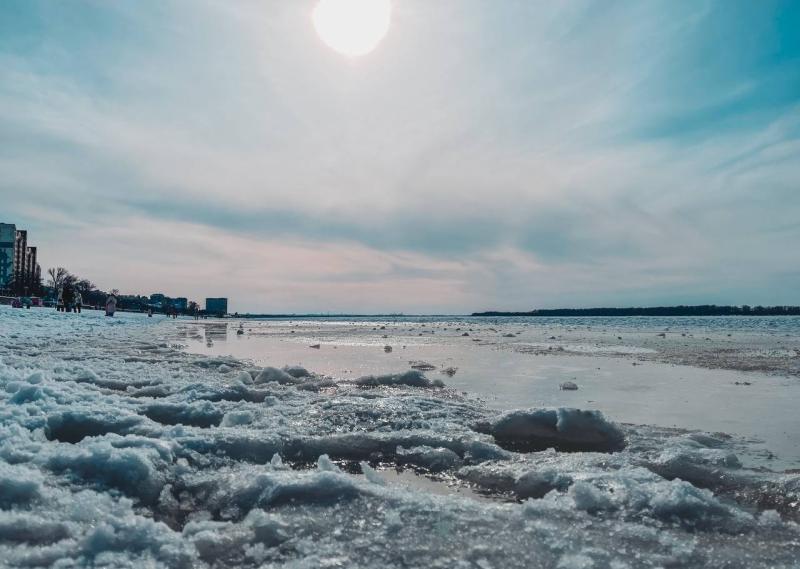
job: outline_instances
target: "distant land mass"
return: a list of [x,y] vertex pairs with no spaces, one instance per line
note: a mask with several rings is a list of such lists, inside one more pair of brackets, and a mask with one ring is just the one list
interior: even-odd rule
[[680,305],[678,306],[656,307],[601,308],[575,308],[537,309],[525,312],[510,312],[498,311],[476,312],[470,315],[478,317],[511,316],[556,317],[612,316],[761,316],[784,315],[800,315],[800,306],[758,306],[752,307],[747,305],[737,306],[728,306],[706,305],[688,306]]
[[406,315],[402,313],[378,314],[348,313],[288,313],[284,314],[276,313],[259,314],[251,313],[241,313],[236,312],[235,316],[240,318],[261,319],[283,319],[322,318],[392,318],[405,317]]

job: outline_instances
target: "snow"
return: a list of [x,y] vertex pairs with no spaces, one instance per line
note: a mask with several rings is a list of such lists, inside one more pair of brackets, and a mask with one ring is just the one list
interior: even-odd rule
[[427,446],[419,446],[408,449],[398,446],[397,449],[397,459],[400,464],[411,464],[425,469],[431,472],[439,472],[451,470],[460,465],[462,461],[458,454],[452,450],[443,447],[435,448]]
[[426,377],[423,372],[417,369],[413,369],[406,372],[397,374],[386,374],[377,376],[371,375],[362,377],[355,380],[354,384],[365,387],[390,386],[405,386],[430,388],[435,387],[444,387],[444,383],[439,379],[431,380]]
[[600,411],[563,408],[556,409],[540,409],[516,410],[504,413],[479,426],[480,430],[493,435],[500,445],[513,450],[544,450],[551,447],[563,450],[608,452],[620,450],[625,446],[624,435],[618,427],[605,419]]
[[[299,366],[257,368],[231,357],[192,355],[177,345],[183,323],[123,314],[111,320],[88,311],[81,315],[0,307],[0,567],[531,567],[794,567],[800,553],[799,517],[800,475],[743,468],[730,437],[641,426],[619,426],[598,412],[563,408],[514,410],[498,414],[474,400],[432,382],[420,371],[373,376],[355,382],[320,376]],[[430,484],[480,491],[485,499],[386,482],[380,470],[410,468]]]
[[266,367],[257,374],[254,379],[256,384],[275,382],[281,384],[287,384],[300,383],[301,381],[300,377],[296,377],[283,370],[273,367]]

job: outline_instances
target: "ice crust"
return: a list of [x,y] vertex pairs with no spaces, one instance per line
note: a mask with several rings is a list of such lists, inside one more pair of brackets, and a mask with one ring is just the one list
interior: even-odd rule
[[364,387],[393,386],[404,386],[429,388],[438,387],[444,387],[444,383],[439,379],[432,380],[428,379],[422,372],[416,369],[413,369],[402,373],[394,374],[386,374],[377,376],[371,375],[359,378],[354,381],[355,384]]
[[605,419],[599,411],[589,411],[565,408],[556,409],[535,409],[510,411],[476,426],[477,429],[493,435],[500,445],[513,450],[528,452],[550,448],[569,451],[592,451],[609,452],[621,450],[625,446],[624,435],[618,427]]
[[[189,355],[176,345],[176,330],[188,323],[163,323],[129,314],[110,320],[90,312],[80,315],[0,307],[0,567],[497,567],[796,567],[800,554],[800,533],[797,528],[800,475],[743,469],[726,438],[640,426],[622,428],[596,412],[571,409],[525,409],[498,414],[430,381],[419,371],[364,378],[354,383],[321,377],[301,367],[254,368],[232,358]],[[492,499],[482,500],[385,483],[380,468],[407,467],[453,486],[469,486]]]

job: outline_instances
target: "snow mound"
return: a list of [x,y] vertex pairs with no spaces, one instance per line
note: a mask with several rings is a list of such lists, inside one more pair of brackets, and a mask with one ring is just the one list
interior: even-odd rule
[[520,452],[529,452],[553,448],[564,451],[612,452],[622,450],[625,445],[625,436],[619,428],[606,420],[602,413],[598,411],[566,408],[542,409],[518,410],[507,412],[487,422],[476,425],[476,431],[490,433],[501,447]]
[[254,381],[257,384],[261,384],[274,382],[280,384],[292,384],[299,383],[303,380],[299,377],[296,377],[281,369],[273,367],[267,367],[263,369],[255,376]]
[[186,425],[206,428],[219,425],[225,415],[209,401],[202,401],[189,404],[179,404],[161,403],[148,405],[142,413],[153,421],[165,425]]
[[311,377],[312,374],[304,367],[295,365],[296,366],[285,366],[283,369],[285,372],[295,378],[306,378]]
[[402,464],[411,464],[425,469],[431,472],[440,472],[454,469],[460,465],[462,461],[458,454],[452,450],[443,447],[435,448],[427,446],[419,446],[408,449],[398,446],[396,452],[398,458],[398,462]]
[[220,424],[223,427],[233,427],[251,424],[254,419],[254,414],[250,411],[245,410],[241,411],[231,411],[225,414]]
[[43,466],[52,472],[67,475],[75,484],[88,484],[100,491],[112,488],[122,491],[126,495],[140,499],[143,503],[153,503],[158,496],[166,482],[166,473],[174,458],[168,446],[153,440],[112,435],[107,440],[95,441],[66,448],[55,448],[43,462]]
[[440,387],[444,387],[444,383],[440,380],[430,380],[420,370],[411,370],[397,374],[389,374],[376,376],[372,375],[362,377],[355,380],[354,384],[364,387],[395,386],[406,386],[427,388]]
[[8,464],[0,461],[0,509],[9,509],[14,506],[24,506],[41,497],[41,488],[43,481],[43,477],[40,472],[26,467]]

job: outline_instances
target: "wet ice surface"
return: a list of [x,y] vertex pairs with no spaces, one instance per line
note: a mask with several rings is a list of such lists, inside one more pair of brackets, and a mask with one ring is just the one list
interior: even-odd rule
[[16,310],[0,306],[0,565],[15,567],[274,567],[695,567],[794,567],[800,554],[798,525],[800,474],[743,468],[734,452],[743,442],[727,436],[648,426],[619,426],[598,412],[519,405],[519,411],[499,410],[449,388],[428,387],[420,378],[454,380],[436,370],[383,377],[384,369],[369,369],[375,380],[358,386],[352,376],[323,377],[286,364],[299,363],[274,356],[272,369],[224,356],[193,354],[175,345],[175,338],[198,335],[195,324],[124,315],[112,320],[93,313],[64,315],[50,310]]
[[[501,411],[517,407],[566,406],[600,410],[621,422],[730,433],[748,440],[739,450],[743,463],[775,469],[800,468],[800,377],[759,371],[741,371],[741,360],[756,346],[762,346],[762,353],[780,354],[761,362],[772,370],[789,369],[784,352],[800,349],[800,318],[773,318],[707,319],[687,318],[577,319],[583,326],[554,323],[468,320],[368,321],[307,320],[242,321],[243,334],[236,334],[240,321],[204,321],[182,325],[174,337],[191,351],[211,355],[234,355],[262,365],[302,364],[318,372],[341,378],[356,378],[370,374],[403,372],[417,361],[432,364],[428,377],[444,379],[449,385]],[[714,360],[725,364],[724,369],[699,367],[715,348],[725,353]],[[549,351],[531,351],[538,338],[545,338]],[[566,381],[579,385],[577,392],[558,389]],[[668,360],[691,362],[698,365],[679,365],[661,360],[662,355]],[[456,369],[453,377],[440,373],[447,368]],[[679,355],[677,343],[686,344]],[[676,332],[657,332],[667,327]],[[705,337],[717,338],[716,344]]]

